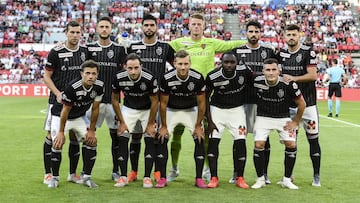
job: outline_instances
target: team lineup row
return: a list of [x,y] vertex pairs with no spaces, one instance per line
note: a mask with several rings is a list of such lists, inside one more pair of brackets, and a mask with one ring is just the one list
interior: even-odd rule
[[[102,17],[97,24],[98,41],[85,47],[78,45],[81,34],[81,27],[75,22],[70,22],[66,27],[67,41],[51,50],[48,57],[44,79],[51,92],[49,99],[49,113],[45,127],[48,132],[44,145],[44,160],[45,172],[44,183],[53,188],[58,186],[62,147],[65,141],[64,131],[69,130],[69,150],[70,168],[68,181],[85,184],[90,187],[98,186],[91,180],[91,173],[96,157],[96,142],[95,131],[106,120],[112,141],[113,170],[112,179],[116,181],[115,187],[122,187],[137,179],[138,163],[142,134],[144,134],[145,150],[145,172],[143,182],[143,187],[153,187],[150,175],[155,162],[154,177],[157,183],[155,187],[162,188],[179,175],[178,159],[181,146],[181,136],[186,126],[193,136],[195,145],[194,155],[196,172],[195,185],[200,188],[213,188],[219,185],[217,173],[218,146],[224,129],[228,128],[234,139],[233,152],[234,176],[230,181],[242,188],[249,188],[243,176],[246,160],[246,152],[245,137],[247,133],[255,133],[254,162],[258,178],[252,188],[259,188],[271,183],[267,175],[270,151],[268,136],[271,130],[278,130],[281,140],[285,145],[285,167],[284,178],[279,182],[282,186],[292,189],[298,189],[291,181],[291,177],[296,158],[296,144],[297,126],[304,126],[310,146],[310,155],[314,169],[313,186],[320,186],[320,146],[318,140],[318,116],[316,106],[315,81],[317,77],[315,55],[311,48],[300,44],[299,27],[295,25],[288,25],[285,29],[285,37],[288,47],[276,54],[273,48],[259,44],[261,26],[258,22],[250,21],[247,25],[247,42],[239,41],[224,41],[203,37],[204,21],[202,14],[193,14],[190,19],[190,37],[180,38],[167,43],[158,41],[156,37],[157,19],[150,15],[143,18],[142,25],[144,36],[141,42],[133,43],[127,48],[111,42],[109,37],[111,32],[111,18]],[[80,153],[79,141],[83,141],[82,152],[84,165],[81,176],[75,175]],[[166,176],[168,153],[167,144],[171,135],[171,153],[172,165],[170,174]],[[214,54],[224,53],[221,67],[214,69]],[[124,105],[120,108],[119,101],[120,92],[124,93]],[[159,109],[160,115],[160,126],[157,130],[156,115]],[[174,69],[166,71],[166,61],[173,65]],[[131,172],[127,175],[127,163],[130,156]],[[209,143],[206,151],[204,142]],[[88,117],[86,124],[83,117]],[[228,114],[235,117],[229,119]],[[131,137],[130,149],[128,144]]]

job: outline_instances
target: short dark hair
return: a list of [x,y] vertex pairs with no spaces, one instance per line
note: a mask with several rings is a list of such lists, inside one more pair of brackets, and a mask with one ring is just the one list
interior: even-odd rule
[[235,54],[233,53],[235,52],[230,51],[223,53],[221,57],[221,60],[222,62],[225,55],[230,55],[235,57],[236,62],[237,62],[237,58]]
[[81,71],[83,72],[85,68],[92,68],[96,67],[98,73],[99,71],[99,65],[96,61],[92,60],[88,60],[84,61],[81,65]]
[[277,59],[275,58],[267,58],[269,59],[265,59],[263,63],[264,65],[267,64],[274,64],[274,63],[278,65],[279,63]]
[[98,23],[101,21],[108,21],[111,25],[112,23],[112,22],[111,18],[107,16],[105,16],[101,17],[98,21]]
[[300,32],[300,27],[298,25],[294,24],[290,24],[285,27],[285,31],[296,30],[299,32]]
[[176,51],[175,58],[184,58],[190,55],[189,54],[187,51],[183,50],[179,50],[177,53]]
[[338,60],[335,58],[331,61],[335,64],[338,64]]
[[68,23],[67,24],[65,28],[65,32],[67,32],[69,29],[69,27],[80,27],[81,25],[76,21],[71,21]]
[[151,20],[155,21],[155,24],[157,24],[157,18],[150,14],[148,14],[144,16],[142,20],[142,25],[143,25],[145,20]]
[[262,28],[261,24],[257,21],[249,21],[246,26],[246,30],[249,30],[247,29],[251,26],[257,27],[255,28],[261,29]]
[[141,66],[142,63],[143,65],[143,63],[140,57],[135,53],[131,53],[128,55],[127,56],[125,60],[125,64],[130,60],[139,60]]

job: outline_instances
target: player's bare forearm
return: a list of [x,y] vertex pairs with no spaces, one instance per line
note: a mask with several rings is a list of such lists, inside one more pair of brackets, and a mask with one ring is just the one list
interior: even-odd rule
[[166,116],[167,107],[169,96],[165,95],[161,95],[160,98],[160,109],[161,125],[163,127],[167,127],[166,117],[167,115]]
[[72,107],[67,105],[63,104],[63,106],[60,116],[60,123],[59,132],[64,132],[65,127],[66,123],[66,122],[68,118],[69,113]]
[[306,107],[306,103],[303,97],[304,96],[301,96],[295,100],[295,102],[297,105],[297,113],[293,120],[293,121],[297,123],[297,125],[299,124],[302,117],[305,109]]
[[44,82],[53,94],[57,96],[56,97],[59,104],[61,101],[61,91],[59,90],[58,89],[55,85],[52,79],[51,79],[53,72],[51,71],[49,71],[45,69],[44,75],[43,78]]
[[100,103],[99,101],[94,101],[92,106],[91,115],[89,130],[95,131],[97,121],[99,113],[99,109]]
[[196,122],[195,127],[197,126],[201,126],[202,121],[204,117],[206,109],[206,103],[205,94],[200,94],[202,95],[198,95],[197,98],[198,111],[197,118]]
[[119,120],[121,122],[119,123],[124,123],[124,121],[120,108],[119,100],[120,96],[120,93],[114,93],[113,91],[112,96],[112,106],[114,110],[115,114]]
[[156,95],[152,96],[150,96],[151,105],[150,112],[148,120],[148,124],[152,124],[151,125],[155,123],[155,120],[158,109],[158,96]]

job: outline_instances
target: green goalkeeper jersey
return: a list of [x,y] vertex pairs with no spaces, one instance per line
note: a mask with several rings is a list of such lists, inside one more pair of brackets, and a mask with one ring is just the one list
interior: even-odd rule
[[190,54],[191,62],[191,67],[196,70],[200,72],[205,78],[208,73],[214,68],[215,58],[214,60],[215,54],[222,53],[229,51],[246,43],[246,40],[226,41],[221,40],[212,38],[208,38],[202,37],[202,39],[197,41],[192,40],[190,37],[182,37],[169,42],[170,45],[176,52],[180,50],[186,50]]

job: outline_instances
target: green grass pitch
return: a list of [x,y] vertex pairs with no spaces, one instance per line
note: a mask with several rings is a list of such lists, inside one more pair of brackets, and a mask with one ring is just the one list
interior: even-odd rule
[[[208,202],[317,202],[360,202],[360,183],[359,179],[360,155],[359,145],[360,141],[360,102],[342,102],[340,117],[338,119],[326,117],[327,113],[327,102],[319,102],[320,122],[320,143],[322,148],[321,177],[321,188],[315,188],[311,186],[312,176],[312,168],[309,156],[309,149],[303,129],[300,133],[298,143],[298,154],[294,171],[295,183],[301,188],[296,191],[281,188],[276,182],[283,176],[283,170],[284,147],[279,142],[278,136],[274,132],[271,136],[271,156],[269,170],[269,174],[272,184],[258,190],[249,189],[244,190],[227,183],[232,174],[232,139],[229,134],[225,134],[220,144],[219,172],[220,187],[215,189],[199,189],[194,187],[194,177],[195,173],[193,155],[194,145],[188,132],[182,137],[183,143],[179,164],[181,173],[177,180],[168,184],[168,187],[161,189],[142,189],[143,162],[143,150],[141,151],[139,169],[139,180],[124,188],[115,188],[110,178],[112,166],[110,148],[110,138],[105,125],[97,131],[98,143],[98,156],[93,172],[93,180],[98,184],[100,188],[90,189],[84,186],[66,182],[68,170],[68,161],[67,154],[68,138],[64,148],[61,169],[61,176],[59,188],[55,189],[49,189],[42,183],[43,175],[42,149],[45,133],[43,126],[47,104],[47,98],[1,97],[0,102],[0,202],[7,202]],[[256,177],[252,156],[253,152],[253,138],[250,134],[247,140],[248,157],[245,172],[245,179],[249,185],[254,184]],[[78,169],[82,166],[81,160]]]

